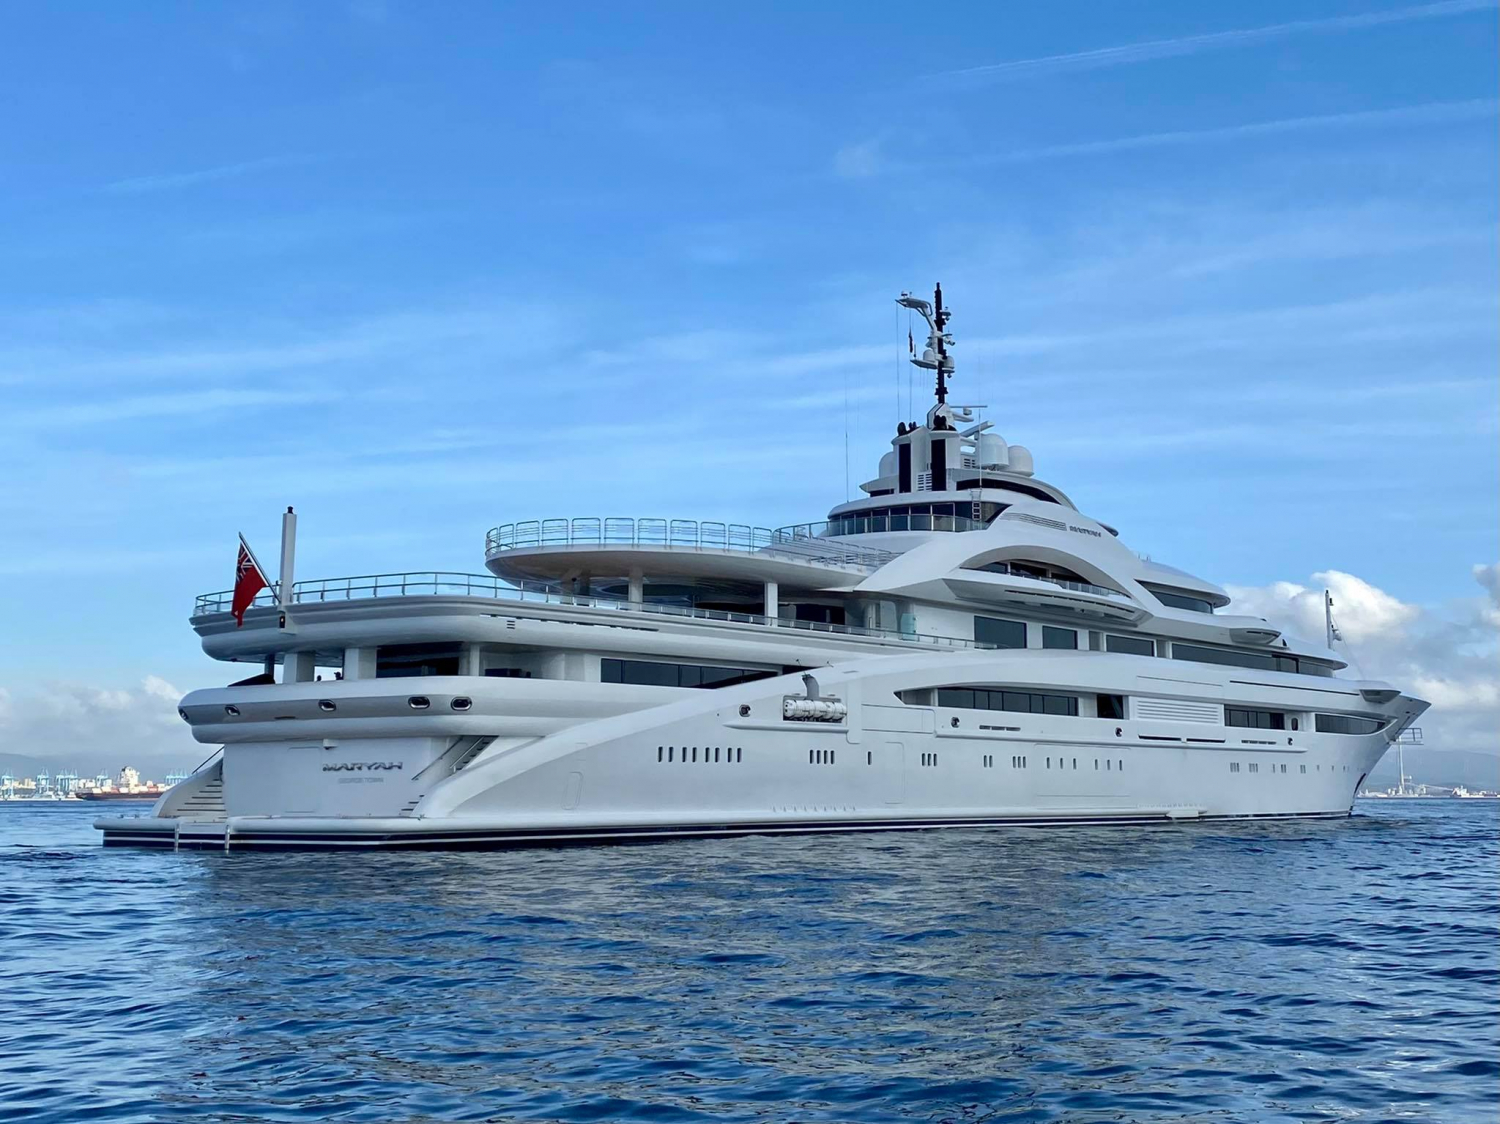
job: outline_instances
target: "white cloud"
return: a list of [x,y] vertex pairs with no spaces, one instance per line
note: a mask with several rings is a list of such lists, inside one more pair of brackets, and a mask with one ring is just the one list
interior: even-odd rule
[[1406,603],[1357,576],[1334,570],[1312,574],[1307,585],[1282,581],[1261,587],[1227,586],[1234,601],[1229,611],[1263,617],[1290,633],[1311,639],[1324,635],[1323,594],[1326,588],[1333,596],[1335,621],[1344,640],[1334,647],[1352,665],[1345,675],[1384,680],[1433,704],[1421,720],[1426,744],[1434,748],[1495,753],[1500,747],[1500,564],[1475,565],[1473,575],[1489,596],[1464,599],[1433,607]]
[[72,767],[81,772],[116,771],[128,763],[161,775],[173,767],[190,768],[207,756],[209,749],[195,742],[176,712],[182,692],[160,676],[148,675],[135,686],[104,685],[72,681],[51,682],[32,688],[0,688],[0,746],[5,752],[45,759],[59,767]]

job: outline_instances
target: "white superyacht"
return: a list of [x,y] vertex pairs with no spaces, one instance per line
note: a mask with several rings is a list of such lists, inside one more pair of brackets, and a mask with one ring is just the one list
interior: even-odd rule
[[1262,619],[1222,613],[1230,599],[1219,587],[1138,555],[1034,472],[1033,456],[948,399],[953,341],[940,288],[932,301],[900,297],[930,328],[916,365],[936,376],[936,400],[922,423],[901,424],[863,498],[834,507],[826,522],[773,529],[681,519],[579,518],[499,525],[485,537],[486,574],[387,574],[292,583],[285,551],[281,583],[259,594],[238,625],[228,591],[198,597],[191,622],[209,656],[265,669],[227,687],[191,692],[179,706],[197,741],[222,748],[143,816],[98,819],[106,845],[225,848],[484,847],[727,835],[1053,824],[1142,824],[1232,818],[1347,816],[1363,780],[1388,747],[1429,705],[1384,682],[1350,679],[1332,648],[1286,636]]

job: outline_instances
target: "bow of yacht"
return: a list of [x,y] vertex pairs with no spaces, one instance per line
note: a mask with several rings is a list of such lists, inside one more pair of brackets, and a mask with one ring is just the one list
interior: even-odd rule
[[861,499],[835,506],[825,522],[773,529],[686,519],[571,518],[499,525],[485,536],[485,574],[391,574],[305,581],[261,593],[237,621],[230,591],[199,596],[191,619],[206,654],[257,672],[183,698],[178,713],[214,754],[143,816],[99,819],[106,845],[230,848],[480,846],[734,834],[1067,823],[1143,823],[1230,817],[1346,816],[1363,777],[1428,704],[1385,683],[1341,677],[1346,665],[1330,647],[1285,635],[1262,619],[1223,613],[1230,599],[1218,586],[1134,554],[1111,527],[1081,514],[1063,491],[1036,477],[1033,455],[948,398],[953,341],[940,289],[933,302],[901,296],[930,329],[918,367],[935,375],[935,401],[921,422],[902,423]]

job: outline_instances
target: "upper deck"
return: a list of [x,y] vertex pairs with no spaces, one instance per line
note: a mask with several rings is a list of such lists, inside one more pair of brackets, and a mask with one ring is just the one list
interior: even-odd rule
[[555,518],[507,524],[490,529],[486,537],[486,566],[492,573],[512,581],[562,582],[582,577],[629,579],[631,575],[727,581],[758,587],[769,581],[804,589],[849,589],[897,556],[893,552],[827,538],[829,523],[808,523],[773,529],[738,524],[688,519],[613,517]]

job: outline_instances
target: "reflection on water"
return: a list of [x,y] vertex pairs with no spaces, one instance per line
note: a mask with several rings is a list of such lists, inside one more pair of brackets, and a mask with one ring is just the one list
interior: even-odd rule
[[85,809],[0,806],[0,1119],[683,1120],[1494,1120],[1497,1112],[1497,805],[1414,803],[1363,806],[1353,821],[1111,830],[978,831],[707,841],[651,846],[450,854],[178,854],[99,849]]

